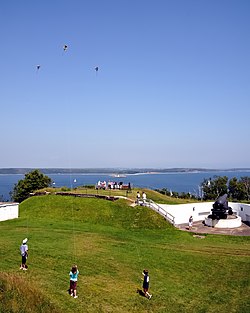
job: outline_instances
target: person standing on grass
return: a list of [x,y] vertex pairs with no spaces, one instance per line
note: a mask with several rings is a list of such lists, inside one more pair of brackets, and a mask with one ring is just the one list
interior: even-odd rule
[[140,198],[140,193],[141,192],[137,191],[137,197],[136,195],[137,200],[137,204],[139,204]]
[[77,283],[79,272],[77,266],[78,265],[74,265],[71,270],[69,274],[70,278],[70,295],[75,298],[79,297],[76,295],[76,291]]
[[142,196],[143,203],[145,206],[146,202],[146,193],[144,192],[143,191]]
[[148,297],[146,298],[151,299],[152,295],[151,294],[150,295],[148,291],[149,289],[149,277],[148,270],[146,269],[144,269],[142,273],[143,277],[144,275],[143,280],[143,290],[145,297]]
[[20,268],[20,269],[25,270],[27,270],[27,266],[26,263],[28,256],[28,247],[27,243],[28,239],[26,237],[23,241],[21,247],[20,245],[20,250],[22,258],[22,262]]

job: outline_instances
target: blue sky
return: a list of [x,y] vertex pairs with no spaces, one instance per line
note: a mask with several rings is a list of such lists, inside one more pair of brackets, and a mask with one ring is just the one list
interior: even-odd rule
[[[179,167],[198,167],[215,168],[250,167],[250,36],[250,1],[246,0],[102,0],[62,0],[24,1],[11,0],[1,1],[0,8],[1,57],[0,62],[1,146],[0,167],[154,167],[158,168]],[[64,44],[68,45],[67,52],[62,51]],[[100,71],[93,70],[97,65]],[[39,63],[41,69],[35,69]]]

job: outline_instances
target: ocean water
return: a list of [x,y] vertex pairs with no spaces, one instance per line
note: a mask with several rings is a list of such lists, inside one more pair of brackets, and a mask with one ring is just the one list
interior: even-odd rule
[[[220,171],[216,172],[205,172],[183,173],[168,173],[146,174],[140,174],[126,175],[126,177],[113,177],[107,174],[79,174],[75,173],[67,174],[48,174],[54,183],[53,186],[58,187],[74,187],[86,185],[93,185],[99,181],[114,181],[126,183],[126,184],[130,182],[133,187],[156,189],[166,188],[169,190],[180,192],[189,192],[198,195],[199,193],[199,187],[204,179],[213,178],[216,176],[226,176],[229,178],[236,177],[238,178],[246,176],[250,177],[250,171]],[[24,175],[16,174],[4,174],[0,176],[0,200],[10,201],[10,191],[12,191],[14,186],[19,180],[24,178]]]

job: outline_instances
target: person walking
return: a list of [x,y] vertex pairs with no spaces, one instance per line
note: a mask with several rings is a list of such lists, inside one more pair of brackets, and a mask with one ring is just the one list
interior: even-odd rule
[[77,294],[76,296],[76,291],[78,278],[79,272],[77,266],[78,265],[74,265],[71,270],[69,274],[70,278],[70,295],[75,298],[78,298]]
[[28,247],[27,243],[28,239],[26,238],[22,241],[22,245],[20,246],[20,250],[22,259],[22,263],[21,264],[20,269],[25,270],[27,270],[28,266],[27,267],[26,263],[28,256]]

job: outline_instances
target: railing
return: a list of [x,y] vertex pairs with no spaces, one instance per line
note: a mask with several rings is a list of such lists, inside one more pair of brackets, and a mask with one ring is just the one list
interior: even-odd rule
[[152,209],[156,212],[163,216],[164,218],[172,224],[175,225],[175,220],[174,222],[175,217],[169,213],[159,205],[153,201],[152,200],[148,200],[146,203],[146,205]]

